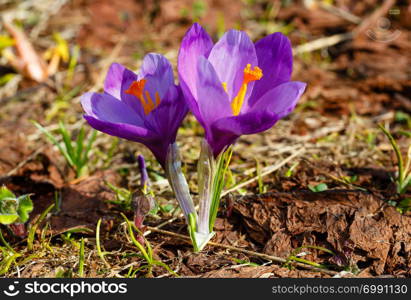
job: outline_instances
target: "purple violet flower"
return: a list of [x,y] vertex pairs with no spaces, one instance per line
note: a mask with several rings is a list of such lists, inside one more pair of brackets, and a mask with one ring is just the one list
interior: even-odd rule
[[82,106],[86,113],[84,117],[92,127],[107,134],[144,144],[152,151],[164,169],[169,145],[175,142],[177,131],[188,111],[188,107],[183,99],[180,88],[174,84],[173,71],[170,62],[162,55],[151,53],[144,57],[141,69],[138,75],[119,64],[112,63],[105,80],[103,93],[94,93],[90,92],[83,95],[81,99]]
[[187,32],[182,42],[178,58],[178,72],[181,87],[188,105],[190,109],[205,130],[205,137],[212,150],[215,158],[241,135],[257,133],[271,128],[277,121],[290,113],[294,108],[305,88],[306,84],[301,82],[290,81],[292,70],[292,50],[290,42],[286,36],[280,33],[274,33],[263,38],[254,44],[245,32],[234,30],[227,31],[215,45],[208,34],[199,24],[195,23]]
[[141,178],[140,183],[141,191],[142,189],[143,193],[147,193],[148,188],[150,185],[150,181],[149,179],[147,170],[145,160],[143,155],[138,155],[137,159],[140,173]]

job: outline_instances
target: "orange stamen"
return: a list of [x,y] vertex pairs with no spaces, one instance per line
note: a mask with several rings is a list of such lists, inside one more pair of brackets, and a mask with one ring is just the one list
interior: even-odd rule
[[146,83],[146,79],[142,79],[138,81],[133,81],[128,89],[124,92],[131,95],[133,95],[141,100],[141,98],[143,94],[143,90]]
[[145,90],[145,93],[143,93],[146,82],[145,78],[137,81],[133,81],[129,87],[125,92],[126,93],[134,96],[139,99],[141,104],[143,107],[145,115],[147,115],[153,110],[157,107],[158,107],[161,101],[160,97],[157,91],[155,94],[155,97],[156,103],[154,103],[149,92]]
[[247,64],[246,68],[244,70],[244,75],[242,84],[238,93],[231,103],[233,114],[235,116],[239,114],[243,105],[244,100],[247,90],[247,86],[250,82],[254,81],[259,80],[261,79],[263,75],[262,71],[259,67],[255,66],[253,70],[251,68],[251,64]]
[[244,76],[243,83],[247,84],[252,81],[260,80],[262,77],[263,76],[262,71],[259,67],[255,66],[253,70],[251,70],[251,65],[249,64],[248,63],[246,67],[244,70]]

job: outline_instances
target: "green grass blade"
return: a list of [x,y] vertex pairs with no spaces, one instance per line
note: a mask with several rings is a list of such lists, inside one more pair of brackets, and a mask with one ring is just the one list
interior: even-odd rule
[[[131,239],[133,243],[140,251],[144,257],[146,261],[150,264],[152,264],[152,257],[148,254],[146,250],[141,243],[138,242],[134,235],[133,230],[131,223],[124,214],[121,213],[127,224],[129,234]],[[148,244],[147,242],[146,244]]]
[[79,277],[83,277],[84,275],[84,238],[81,239],[79,254],[79,268],[78,273]]
[[53,209],[55,204],[51,204],[48,208],[45,209],[38,219],[30,228],[28,233],[27,242],[27,246],[29,251],[31,251],[33,248],[34,239],[35,233],[39,225],[45,218],[49,212]]
[[318,263],[314,262],[301,258],[295,256],[291,256],[287,259],[294,261],[301,263],[305,263],[304,264],[310,265],[317,268],[326,269],[326,266],[322,265]]
[[100,235],[101,217],[98,221],[96,228],[96,246],[98,255],[100,258],[105,264],[108,268],[111,268],[110,264],[105,260],[105,253],[103,253],[101,249],[100,239]]
[[2,233],[1,228],[0,229],[0,240],[4,245],[7,249],[13,253],[15,253],[14,249],[13,249],[5,239]]
[[226,174],[230,163],[233,151],[231,146],[227,151],[224,152],[218,160],[216,174],[214,179],[213,196],[210,212],[210,216],[209,229],[212,233],[220,202],[221,193],[224,187],[226,182],[225,178],[225,174]]
[[85,132],[84,127],[81,127],[76,140],[76,158],[78,165],[78,167],[81,167],[83,161],[81,160],[82,156],[84,145]]
[[73,167],[75,166],[73,161],[69,154],[61,145],[57,140],[47,129],[42,126],[37,122],[36,121],[32,121],[35,126],[47,137],[50,142],[56,146],[63,155],[70,166]]
[[69,156],[72,160],[74,165],[77,165],[77,158],[75,155],[74,149],[72,145],[71,137],[62,121],[60,121],[59,124],[60,132],[62,136],[64,144],[66,148],[67,152]]
[[81,158],[82,164],[83,165],[85,165],[87,163],[88,159],[88,155],[97,136],[97,132],[96,130],[92,130],[90,134],[89,132],[88,138],[88,142],[86,147],[83,153],[83,157]]
[[153,264],[164,268],[165,269],[171,274],[176,277],[179,277],[179,275],[175,272],[166,264],[160,261],[155,260],[154,259]]
[[402,155],[399,147],[393,136],[391,134],[383,125],[379,124],[378,126],[386,136],[388,139],[394,151],[397,158],[397,163],[399,172],[398,181],[399,186],[403,186],[402,185],[404,178],[404,164]]
[[0,270],[0,275],[2,275],[6,274],[9,270],[10,267],[12,263],[16,261],[17,258],[21,256],[21,254],[17,253],[12,253],[12,254],[5,258],[2,262],[2,266]]

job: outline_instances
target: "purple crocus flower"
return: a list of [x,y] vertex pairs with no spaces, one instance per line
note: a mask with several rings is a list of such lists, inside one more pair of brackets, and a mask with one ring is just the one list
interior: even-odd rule
[[178,58],[178,72],[181,86],[188,105],[190,109],[205,130],[205,137],[212,150],[215,157],[240,136],[244,134],[254,134],[268,129],[292,111],[305,88],[306,84],[301,82],[290,81],[292,70],[292,49],[288,38],[280,33],[275,33],[265,37],[254,44],[245,32],[234,30],[227,31],[215,45],[208,34],[199,24],[195,23],[188,31],[183,39]]
[[110,135],[141,143],[147,146],[164,168],[169,145],[174,143],[179,126],[188,112],[188,108],[182,96],[180,88],[174,84],[173,72],[170,62],[161,55],[151,53],[145,56],[141,69],[138,75],[119,64],[112,63],[105,80],[103,93],[94,93],[90,92],[83,95],[81,99],[82,106],[86,113],[84,117],[92,127]]

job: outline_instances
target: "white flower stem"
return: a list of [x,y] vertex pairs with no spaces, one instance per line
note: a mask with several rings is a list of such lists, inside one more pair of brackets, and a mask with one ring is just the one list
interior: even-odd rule
[[189,215],[193,213],[197,220],[197,215],[193,201],[191,197],[188,185],[181,168],[181,160],[178,147],[176,143],[172,143],[169,147],[166,160],[166,171],[169,182],[175,194],[177,200],[183,212],[188,225],[189,223]]
[[201,143],[201,150],[199,159],[198,164],[198,173],[199,199],[199,206],[198,233],[205,235],[210,235],[210,227],[209,223],[210,219],[210,212],[212,200],[213,190],[213,183],[215,172],[215,162],[212,151],[206,140],[203,139]]

